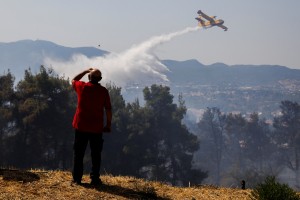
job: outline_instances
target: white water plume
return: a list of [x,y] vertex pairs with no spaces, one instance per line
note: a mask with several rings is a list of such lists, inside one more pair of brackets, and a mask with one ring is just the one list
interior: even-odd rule
[[168,81],[168,80],[164,72],[168,71],[167,67],[161,63],[159,59],[155,55],[153,50],[158,46],[176,37],[199,29],[199,27],[188,27],[183,30],[171,33],[153,37],[137,45],[135,45],[127,50],[118,54],[114,53],[111,53],[105,56],[89,58],[83,55],[74,55],[71,60],[64,62],[58,61],[52,58],[45,58],[45,64],[52,67],[59,75],[63,75],[72,79],[74,76],[82,71],[91,67],[101,69],[104,83],[111,82],[119,86],[124,86],[135,83],[142,83],[144,84]]

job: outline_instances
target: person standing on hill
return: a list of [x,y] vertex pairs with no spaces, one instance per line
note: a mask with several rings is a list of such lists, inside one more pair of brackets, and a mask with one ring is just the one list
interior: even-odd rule
[[[80,184],[83,174],[83,159],[88,142],[89,142],[91,151],[92,165],[90,176],[92,185],[98,185],[102,184],[100,177],[101,154],[103,145],[102,132],[111,132],[112,111],[110,97],[107,89],[99,84],[102,78],[102,74],[100,70],[91,68],[87,70],[85,70],[73,78],[72,85],[77,94],[77,106],[72,125],[75,130],[74,153],[73,174],[73,183]],[[88,75],[89,82],[80,81],[87,73]],[[106,116],[106,124],[104,127],[104,112]]]

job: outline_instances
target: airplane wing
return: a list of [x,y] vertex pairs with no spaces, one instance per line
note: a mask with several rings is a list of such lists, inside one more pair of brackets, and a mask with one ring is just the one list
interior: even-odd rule
[[224,29],[224,31],[227,31],[229,29],[227,27],[221,24],[220,24],[216,26],[220,26],[219,27]]
[[199,17],[195,18],[199,23],[199,27],[201,24],[201,26],[205,26],[205,21],[202,19],[201,19],[200,15]]
[[200,10],[196,13],[200,14],[198,15],[204,18],[212,23],[215,21],[214,19],[205,14]]

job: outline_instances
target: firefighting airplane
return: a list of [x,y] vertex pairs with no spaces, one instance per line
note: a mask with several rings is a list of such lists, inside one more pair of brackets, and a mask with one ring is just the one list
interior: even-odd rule
[[[211,17],[205,14],[200,10],[196,13],[198,13],[200,15],[194,19],[198,20],[198,26],[201,27],[205,28],[209,28],[213,26],[219,26],[219,27],[224,29],[224,31],[227,31],[228,29],[227,27],[223,25],[224,21],[225,20],[220,19],[216,19],[216,16],[213,16]],[[205,21],[206,20],[208,21]]]

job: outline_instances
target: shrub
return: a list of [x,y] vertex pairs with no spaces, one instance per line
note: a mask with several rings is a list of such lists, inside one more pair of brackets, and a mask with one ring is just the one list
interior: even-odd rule
[[252,200],[300,200],[300,198],[295,191],[286,184],[281,184],[277,182],[274,176],[270,176],[266,178],[264,182],[259,184],[255,187],[251,193],[251,196],[250,196]]

